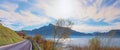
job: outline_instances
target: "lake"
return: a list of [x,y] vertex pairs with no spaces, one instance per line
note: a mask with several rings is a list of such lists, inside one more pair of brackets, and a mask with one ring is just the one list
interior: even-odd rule
[[[89,45],[89,41],[93,38],[66,38],[68,39],[63,39],[59,41],[62,42],[65,46],[68,45],[72,45],[84,47],[82,46],[88,46]],[[106,47],[111,46],[120,47],[120,38],[99,38],[101,42],[102,47],[103,46],[108,46]]]
[[[88,46],[89,45],[89,41],[93,38],[72,38],[70,39],[65,39],[67,40],[63,41],[63,44],[68,45],[74,45],[83,47],[84,46]],[[120,38],[111,38],[113,39],[109,38],[100,38],[101,44],[103,46],[108,46],[106,47],[111,46],[120,47]],[[61,40],[61,42],[62,42],[62,41]]]

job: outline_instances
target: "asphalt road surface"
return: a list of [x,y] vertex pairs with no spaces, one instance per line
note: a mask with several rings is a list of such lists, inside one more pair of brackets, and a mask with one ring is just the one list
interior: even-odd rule
[[29,40],[25,40],[25,41],[15,44],[7,46],[0,47],[0,50],[32,50],[32,45],[30,41]]

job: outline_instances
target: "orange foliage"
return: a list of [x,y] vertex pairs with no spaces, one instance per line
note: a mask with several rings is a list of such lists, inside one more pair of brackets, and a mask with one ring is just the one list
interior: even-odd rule
[[36,34],[34,38],[34,39],[38,44],[42,38],[40,34]]

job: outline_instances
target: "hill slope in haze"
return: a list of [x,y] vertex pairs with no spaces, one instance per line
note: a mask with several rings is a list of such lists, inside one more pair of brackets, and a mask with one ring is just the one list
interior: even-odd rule
[[[52,36],[52,33],[54,33],[54,27],[56,26],[52,24],[49,24],[48,26],[43,26],[44,27],[38,28],[38,29],[33,29],[33,30],[24,30],[26,34],[31,35],[31,36],[35,36],[36,34],[40,34],[44,36],[46,36],[46,35],[49,36],[49,37]],[[70,29],[71,32],[71,37],[75,36],[74,37],[78,37],[78,36],[93,36],[92,34],[86,34],[87,33],[77,32],[77,31]],[[66,29],[65,27],[61,27]],[[67,28],[68,29],[68,28]]]
[[[72,34],[71,33],[71,37],[89,37],[93,36],[91,37],[96,36],[101,36],[108,37],[112,32],[114,35],[114,37],[120,37],[120,30],[112,30],[108,32],[100,33],[100,32],[86,33],[82,32],[78,32],[74,30],[71,30]],[[55,26],[51,24],[47,25],[49,26],[44,26],[40,28],[31,30],[24,30],[26,34],[33,36],[37,35],[35,34],[48,35],[45,37],[49,36],[53,35],[51,34],[54,33],[54,28]]]
[[0,26],[0,46],[9,44],[18,42],[22,40],[24,40],[12,30],[8,28],[1,25]]

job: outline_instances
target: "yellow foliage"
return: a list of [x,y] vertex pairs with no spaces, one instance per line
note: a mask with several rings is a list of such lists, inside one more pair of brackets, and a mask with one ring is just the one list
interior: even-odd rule
[[42,38],[40,34],[36,34],[34,38],[37,43],[39,43],[39,42]]
[[91,50],[99,50],[100,44],[100,40],[98,38],[94,38],[92,39],[91,39],[89,43],[91,44],[89,46]]

